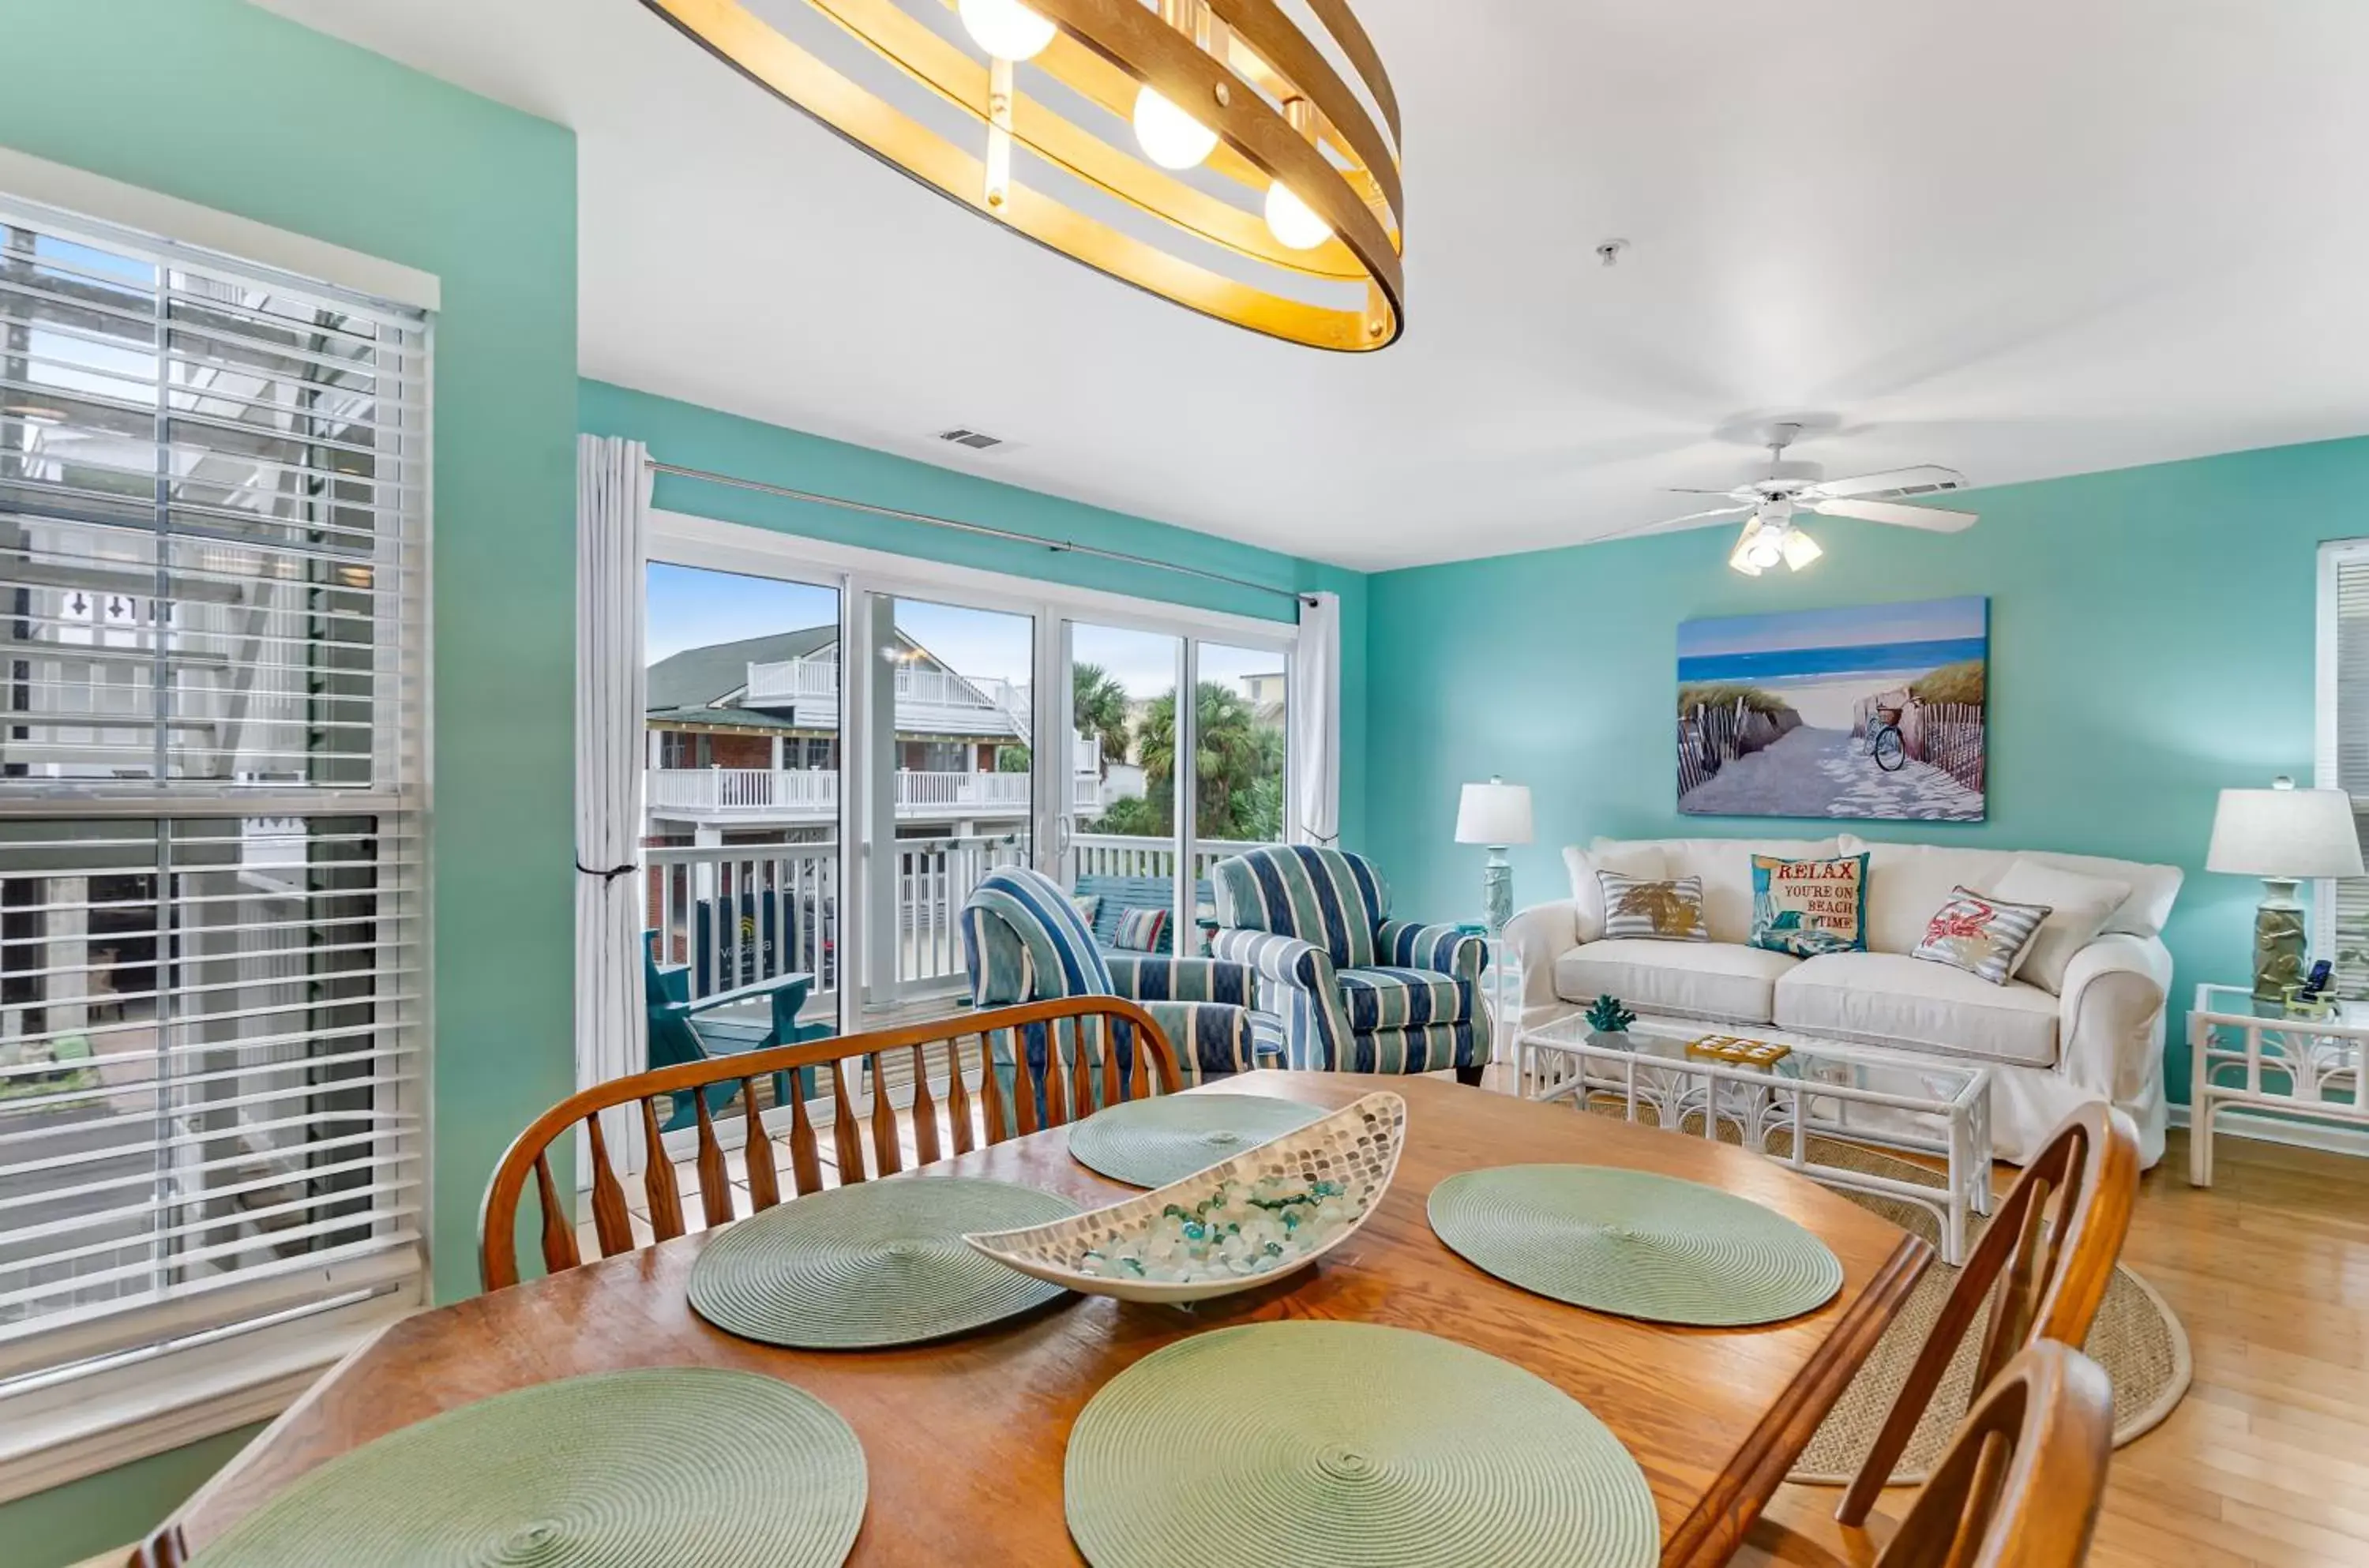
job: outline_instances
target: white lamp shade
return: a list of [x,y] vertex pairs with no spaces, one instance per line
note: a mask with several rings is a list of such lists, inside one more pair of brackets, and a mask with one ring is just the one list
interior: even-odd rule
[[1530,793],[1528,786],[1494,782],[1463,784],[1456,830],[1456,842],[1486,845],[1523,844],[1531,841],[1533,832]]
[[2363,863],[2350,795],[2339,789],[2224,789],[2220,794],[2207,862],[2208,871],[2283,879],[2363,876]]

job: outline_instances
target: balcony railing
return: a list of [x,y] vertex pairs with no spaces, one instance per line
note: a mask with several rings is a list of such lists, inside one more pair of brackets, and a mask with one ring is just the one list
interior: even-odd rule
[[[840,803],[840,773],[835,770],[707,769],[652,769],[646,772],[648,808],[657,815],[824,821],[836,818]],[[951,820],[966,817],[1023,818],[1029,811],[1031,779],[1027,773],[901,772],[894,775],[895,806],[898,818]],[[1094,775],[1082,773],[1072,776],[1070,810],[1093,813],[1101,808],[1102,782]]]
[[[806,1015],[826,1022],[836,1017],[841,979],[839,844],[830,841],[800,844],[646,849],[647,928],[658,933],[661,961],[688,965],[693,999],[794,969],[817,976]],[[1009,835],[898,841],[894,853],[897,946],[894,989],[897,1000],[959,992],[967,979],[959,928],[959,910],[981,878],[995,867],[1025,863],[1024,846]],[[1178,862],[1172,841],[1087,834],[1073,840],[1077,874],[1173,878]],[[1215,862],[1261,845],[1210,842],[1196,846],[1195,880],[1206,881]]]

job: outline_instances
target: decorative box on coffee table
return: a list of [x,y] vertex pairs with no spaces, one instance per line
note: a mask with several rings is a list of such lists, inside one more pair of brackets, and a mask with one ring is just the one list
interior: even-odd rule
[[[1967,1215],[1989,1213],[1992,1151],[1989,1117],[1990,1070],[1982,1065],[1764,1029],[1741,1030],[1665,1018],[1639,1018],[1620,1036],[1595,1036],[1585,1015],[1571,1015],[1521,1033],[1517,1055],[1524,1091],[1531,1099],[1619,1104],[1632,1122],[1650,1107],[1656,1126],[1713,1139],[1731,1127],[1742,1144],[1831,1187],[1902,1198],[1932,1210],[1940,1223],[1943,1261],[1953,1265],[1963,1261]],[[1837,1163],[1816,1146],[1823,1139],[1929,1156],[1943,1162],[1943,1185],[1924,1185]],[[1743,1039],[1786,1047],[1783,1056],[1765,1066],[1737,1065],[1689,1049],[1705,1038]]]

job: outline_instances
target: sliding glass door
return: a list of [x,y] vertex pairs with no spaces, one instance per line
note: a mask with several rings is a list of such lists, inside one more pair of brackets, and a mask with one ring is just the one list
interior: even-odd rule
[[[1173,706],[1181,675],[1184,639],[1170,633],[1073,621],[1064,625],[1067,652],[1065,684],[1070,697],[1065,797],[1057,871],[1087,913],[1102,946],[1173,938],[1177,908],[1176,758],[1150,743],[1155,713]],[[1150,930],[1146,911],[1165,912],[1167,927]]]
[[1036,866],[1091,905],[1100,944],[1198,954],[1211,911],[1207,868],[1217,858],[1284,838],[1288,777],[1284,717],[1293,627],[1178,610],[661,514],[647,577],[648,672],[645,779],[647,929],[661,982],[697,1006],[701,1029],[761,1036],[772,1018],[769,990],[717,1003],[723,993],[795,977],[801,1025],[856,1030],[967,1007],[972,996],[959,915],[980,879],[1000,866]]
[[[704,1004],[721,993],[778,980],[797,999],[800,1024],[841,1025],[841,861],[844,808],[841,637],[842,596],[838,585],[652,561],[646,578],[645,873],[647,938],[660,989],[703,1007],[698,1024],[725,1040],[761,1038],[773,1019],[771,992],[707,1011]],[[654,1053],[664,1057],[670,1042],[653,1040]]]
[[859,721],[867,780],[863,842],[868,957],[864,999],[867,1013],[925,1016],[958,1004],[969,995],[958,912],[981,878],[998,866],[1035,864],[1038,718],[1033,699],[1037,632],[1035,614],[876,591],[866,596],[864,637],[871,648]]

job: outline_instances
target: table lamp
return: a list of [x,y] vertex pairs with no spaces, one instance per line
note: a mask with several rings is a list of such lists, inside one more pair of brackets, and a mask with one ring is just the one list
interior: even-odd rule
[[1466,784],[1462,787],[1456,830],[1456,842],[1487,846],[1488,857],[1483,873],[1485,922],[1491,938],[1501,937],[1511,914],[1510,864],[1506,855],[1507,846],[1530,842],[1533,833],[1530,795],[1527,786],[1507,784],[1494,775],[1486,784]]
[[2266,893],[2256,913],[2252,996],[2265,1001],[2284,1001],[2288,989],[2303,982],[2306,948],[2306,910],[2296,897],[2296,883],[2303,878],[2363,876],[2363,862],[2350,794],[2337,789],[2297,789],[2291,779],[2281,776],[2271,788],[2225,789],[2220,793],[2207,861],[2207,871],[2262,877]]

